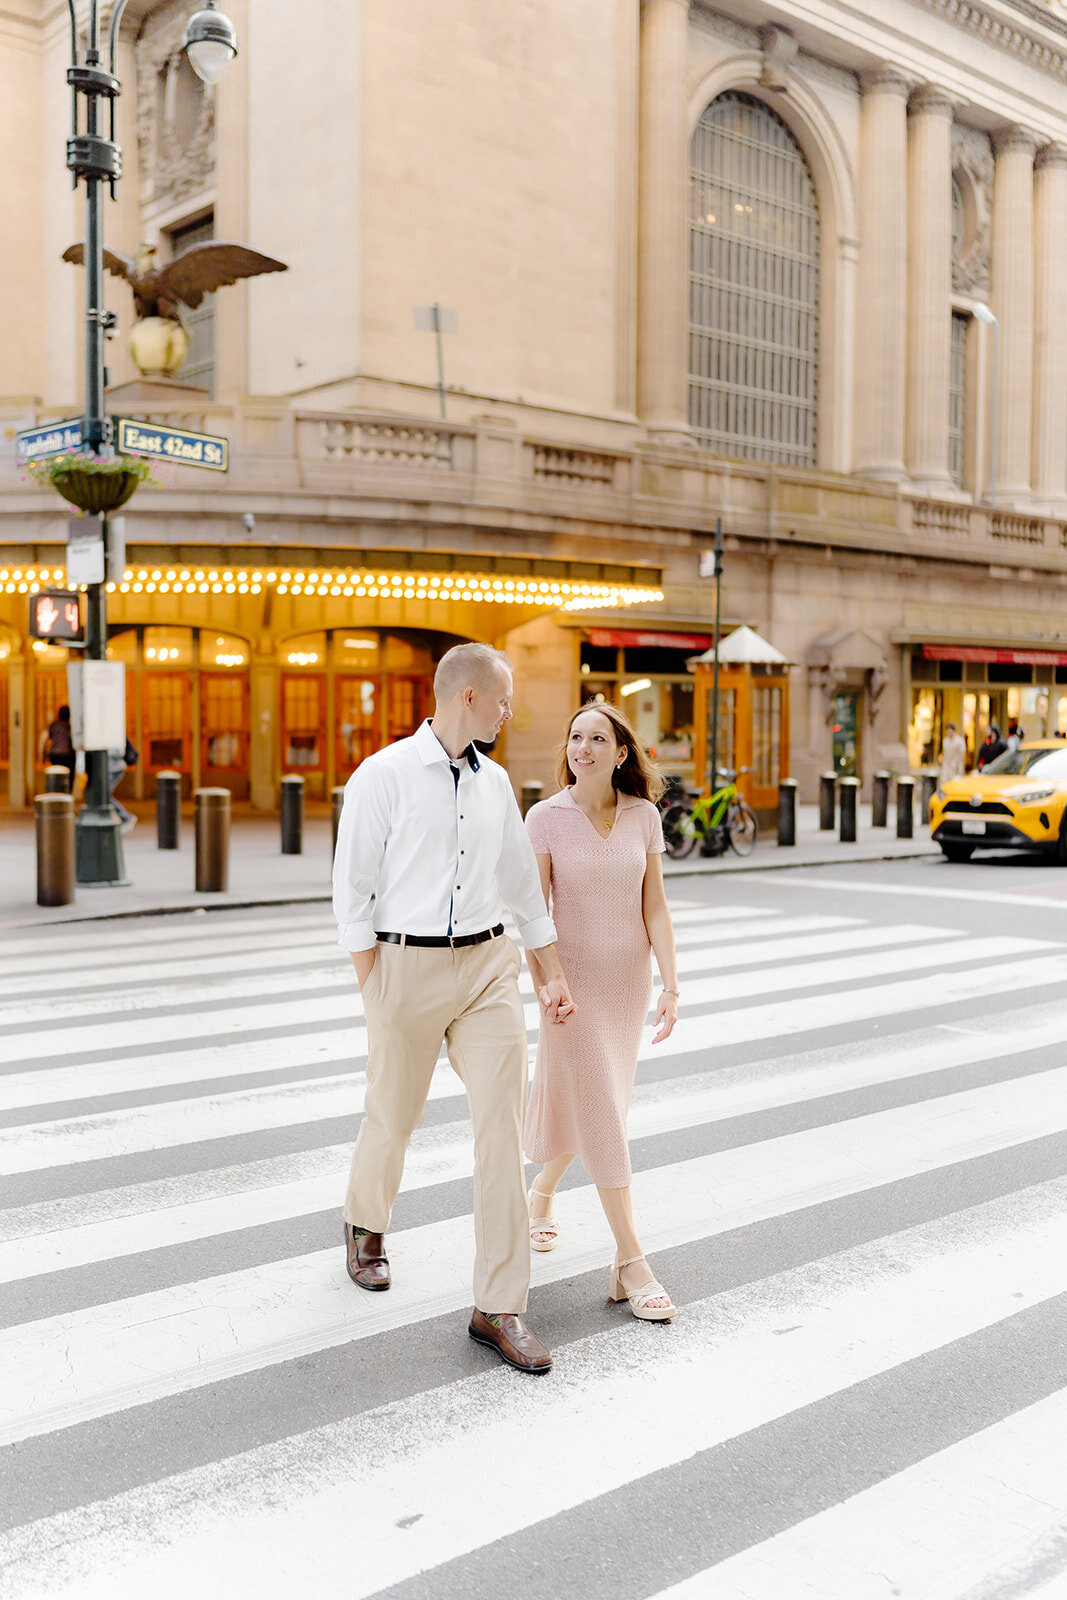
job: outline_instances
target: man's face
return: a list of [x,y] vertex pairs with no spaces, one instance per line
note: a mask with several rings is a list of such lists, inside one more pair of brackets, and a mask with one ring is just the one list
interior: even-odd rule
[[495,740],[503,724],[512,717],[511,700],[513,689],[512,674],[505,669],[500,669],[491,685],[485,690],[471,690],[470,711],[474,725],[472,737],[479,742],[490,743]]

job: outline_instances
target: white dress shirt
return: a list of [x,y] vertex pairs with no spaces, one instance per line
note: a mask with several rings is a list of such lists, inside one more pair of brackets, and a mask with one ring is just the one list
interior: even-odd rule
[[341,945],[352,952],[374,948],[378,931],[423,936],[460,936],[482,932],[500,923],[505,906],[515,921],[524,947],[537,949],[556,941],[556,931],[545,905],[537,864],[506,772],[471,748],[454,764],[426,720],[414,734],[364,759],[347,783],[334,860],[333,903]]

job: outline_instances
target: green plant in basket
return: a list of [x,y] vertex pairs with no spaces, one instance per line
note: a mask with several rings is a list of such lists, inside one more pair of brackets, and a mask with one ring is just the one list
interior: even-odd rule
[[118,509],[127,502],[142,483],[156,484],[160,482],[149,459],[141,456],[127,455],[104,457],[76,450],[27,463],[26,475],[35,482],[54,488],[67,503],[88,514],[98,514]]

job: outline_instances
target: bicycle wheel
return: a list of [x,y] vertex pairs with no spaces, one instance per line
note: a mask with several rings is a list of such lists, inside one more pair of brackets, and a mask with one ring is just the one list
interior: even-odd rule
[[666,852],[673,859],[681,859],[690,853],[696,841],[695,834],[689,826],[693,814],[691,808],[680,803],[675,803],[667,808],[661,818]]
[[730,845],[737,855],[746,856],[754,849],[758,835],[758,827],[755,816],[747,805],[739,800],[731,812],[728,826]]

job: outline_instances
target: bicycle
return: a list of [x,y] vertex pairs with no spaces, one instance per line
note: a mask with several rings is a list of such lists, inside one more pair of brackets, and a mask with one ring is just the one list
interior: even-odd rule
[[728,781],[708,795],[697,797],[693,804],[674,802],[661,816],[667,854],[674,860],[688,856],[699,840],[703,856],[718,856],[731,847],[737,855],[746,856],[754,849],[758,836],[758,827],[755,816],[739,795],[735,779],[737,775],[720,771],[719,775]]

